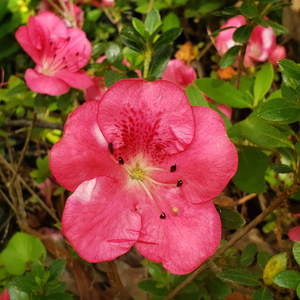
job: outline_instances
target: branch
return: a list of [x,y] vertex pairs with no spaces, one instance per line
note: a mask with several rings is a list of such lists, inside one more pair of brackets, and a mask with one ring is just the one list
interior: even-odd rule
[[[63,131],[64,127],[64,124],[52,123],[36,120],[35,125],[35,127],[53,129],[58,129],[62,131]],[[31,125],[31,121],[29,120],[21,119],[19,120],[12,120],[5,122],[3,126],[6,127],[10,126],[13,127],[15,126],[18,127],[30,126]]]

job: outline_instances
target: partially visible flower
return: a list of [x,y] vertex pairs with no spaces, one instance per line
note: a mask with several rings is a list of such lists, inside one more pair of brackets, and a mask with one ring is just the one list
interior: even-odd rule
[[62,241],[63,239],[63,234],[61,230],[55,230],[51,228],[45,227],[43,227],[39,229],[38,232],[42,234],[47,238],[49,238],[56,242]]
[[276,67],[278,61],[285,58],[286,56],[286,51],[285,47],[281,46],[282,45],[277,45],[271,54],[269,58],[269,60],[274,67]]
[[180,88],[185,89],[186,89],[188,85],[193,83],[193,82],[197,77],[197,76],[196,72],[192,66],[188,65],[185,64],[182,60],[178,59],[173,59],[168,62],[168,63],[167,67],[162,76],[162,79],[165,80],[172,82],[179,86]]
[[300,226],[296,226],[296,227],[291,228],[288,233],[288,235],[289,239],[295,242],[296,241],[300,241]]
[[29,88],[38,93],[47,94],[54,96],[61,95],[67,93],[70,87],[81,89],[89,88],[93,83],[93,81],[86,72],[82,69],[89,60],[91,53],[91,45],[83,31],[79,29],[71,28],[68,29],[64,23],[54,14],[50,12],[41,12],[35,17],[31,16],[29,17],[27,26],[21,26],[16,33],[16,38],[22,47],[30,56],[36,64],[35,69],[27,69],[25,73],[25,81]]
[[[230,120],[232,115],[232,111],[231,108],[223,104],[219,104],[217,107],[220,111],[226,115],[229,120]],[[207,96],[208,95],[203,94],[203,95],[208,102],[213,103],[214,103],[214,100]]]
[[10,300],[10,297],[7,289],[5,289],[2,293],[0,297],[0,300]]
[[94,5],[96,7],[100,9],[107,8],[111,7],[115,5],[115,0],[93,0],[87,1],[85,0],[84,3],[90,3]]
[[74,111],[66,121],[64,135],[60,141],[54,145],[50,153],[50,167],[55,178],[73,193],[67,200],[62,221],[62,230],[81,257],[90,262],[95,262],[111,260],[123,254],[135,245],[142,255],[161,264],[172,273],[183,274],[191,272],[216,251],[220,242],[221,232],[220,219],[211,199],[219,194],[224,188],[237,169],[237,151],[228,138],[221,117],[211,109],[204,107],[191,107],[185,93],[175,84],[163,80],[151,82],[140,79],[120,80],[107,90],[101,101],[88,101]]
[[53,193],[59,186],[53,179],[54,178],[47,178],[44,183],[38,184],[38,188],[40,189],[40,193],[45,197],[45,201],[48,206],[50,207],[51,205],[51,200]]

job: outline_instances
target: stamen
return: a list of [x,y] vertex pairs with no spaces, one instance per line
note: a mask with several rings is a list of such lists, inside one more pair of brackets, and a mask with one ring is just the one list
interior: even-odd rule
[[176,186],[179,187],[183,184],[183,181],[180,179],[179,179]]
[[160,219],[165,219],[166,217],[165,213],[163,211],[160,216]]
[[115,153],[114,152],[113,147],[113,143],[109,143],[108,147],[111,154]]
[[178,213],[178,208],[177,207],[173,207],[172,210],[174,213],[176,217]]
[[175,172],[176,170],[176,164],[173,164],[170,169],[170,172]]
[[118,159],[120,164],[123,165],[124,165],[124,159],[123,161],[122,157],[118,157],[120,158]]

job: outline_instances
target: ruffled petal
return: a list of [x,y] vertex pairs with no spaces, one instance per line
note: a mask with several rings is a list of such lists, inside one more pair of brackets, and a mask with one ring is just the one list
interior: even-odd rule
[[101,119],[99,119],[99,125],[107,141],[113,143],[115,148],[119,150],[126,160],[130,160],[136,157],[138,154],[143,153],[144,158],[152,163],[157,165],[166,153],[177,153],[184,150],[192,140],[194,133],[194,117],[188,99],[182,90],[173,83],[164,80],[150,82],[140,79],[120,80],[107,90],[100,103]]
[[61,140],[54,145],[50,152],[50,168],[57,181],[70,191],[74,191],[82,182],[92,179],[98,176],[117,176],[120,172],[121,167],[112,160],[108,149],[108,145],[101,132],[98,126],[97,121],[99,105],[99,101],[90,101],[85,103],[75,110],[69,117],[65,125],[64,135]]
[[75,73],[67,72],[60,72],[60,74],[55,74],[54,77],[58,78],[68,84],[68,85],[77,89],[85,89],[90,87],[95,84],[94,83],[93,79],[83,70],[81,70]]
[[178,213],[177,217],[172,216],[168,211],[165,211],[166,219],[160,219],[154,208],[150,204],[141,211],[142,219],[142,226],[138,242],[135,244],[140,253],[147,258],[156,262],[161,262],[168,271],[175,274],[183,274],[190,273],[209,257],[213,255],[218,248],[221,236],[221,224],[219,216],[212,202],[211,201],[200,204],[187,203],[178,190],[168,190],[164,195],[171,205],[178,207]]
[[25,81],[29,88],[35,92],[43,94],[47,94],[52,96],[56,96],[64,94],[68,92],[69,90],[69,86],[63,81],[57,78],[41,74],[32,69],[27,69],[25,73]]
[[112,260],[128,251],[138,239],[141,226],[141,217],[135,210],[134,200],[135,196],[134,190],[125,192],[113,179],[105,177],[101,177],[82,183],[67,200],[62,219],[62,230],[67,238],[81,257],[90,262],[96,262]]

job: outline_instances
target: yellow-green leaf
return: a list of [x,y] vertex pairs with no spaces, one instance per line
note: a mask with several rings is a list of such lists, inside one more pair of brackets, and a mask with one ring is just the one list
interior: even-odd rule
[[278,273],[283,271],[286,269],[287,265],[287,256],[285,252],[284,253],[280,253],[272,257],[268,262],[263,272],[263,278],[264,282],[266,285],[270,285],[273,283],[273,279]]

